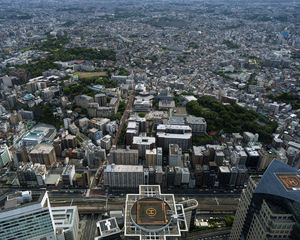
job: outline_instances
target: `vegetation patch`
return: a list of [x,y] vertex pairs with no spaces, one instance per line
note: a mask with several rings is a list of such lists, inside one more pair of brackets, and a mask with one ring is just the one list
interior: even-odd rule
[[254,133],[258,133],[260,138],[259,140],[265,143],[270,143],[272,140],[272,133],[274,133],[277,127],[277,123],[272,121],[261,115],[251,110],[248,110],[236,104],[224,105],[213,97],[207,96],[203,96],[198,99],[198,101],[193,101],[189,102],[186,106],[188,113],[194,115],[198,117],[203,117],[206,119],[208,132],[213,131],[221,132],[221,130],[227,133],[249,131]]

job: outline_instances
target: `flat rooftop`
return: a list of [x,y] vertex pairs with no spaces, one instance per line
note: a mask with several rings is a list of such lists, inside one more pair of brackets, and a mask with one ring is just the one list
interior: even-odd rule
[[136,216],[136,223],[142,225],[157,225],[166,224],[168,223],[167,216],[167,210],[171,210],[170,209],[165,202],[159,199],[153,198],[146,198],[140,200],[136,202],[136,205],[132,208],[132,212],[135,212]]
[[39,154],[41,153],[48,154],[54,149],[53,145],[49,144],[39,144],[35,146],[30,153],[31,154]]
[[120,165],[110,164],[112,165],[107,165],[107,166],[104,171],[107,172],[144,172],[143,166],[137,165]]
[[277,178],[278,178],[281,183],[285,188],[288,191],[300,191],[300,175],[295,174],[281,173],[276,173]]

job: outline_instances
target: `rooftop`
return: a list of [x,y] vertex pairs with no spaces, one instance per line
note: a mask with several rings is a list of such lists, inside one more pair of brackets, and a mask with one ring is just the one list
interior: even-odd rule
[[154,137],[138,136],[134,136],[133,139],[133,144],[146,145],[152,144],[156,142],[156,139]]
[[35,146],[30,153],[31,154],[39,154],[44,153],[42,154],[47,154],[51,153],[51,150],[52,152],[54,148],[53,145],[47,144],[39,144]]
[[112,165],[107,165],[104,171],[107,172],[144,172],[143,166],[137,165],[120,165],[110,164]]
[[256,188],[254,193],[261,193],[273,195],[278,196],[292,200],[300,203],[300,171],[278,160],[273,160],[263,175]]
[[176,204],[175,199],[173,194],[161,194],[160,186],[152,185],[140,185],[139,190],[139,194],[127,194],[126,199],[124,232],[126,237],[139,237],[140,240],[153,239],[166,239],[166,237],[180,237],[182,231],[188,231],[187,226],[183,205],[181,204]]
[[99,221],[96,223],[99,235],[99,236],[96,237],[95,240],[101,239],[106,237],[120,233],[121,231],[117,223],[117,221],[115,217],[111,217],[113,218],[110,218]]

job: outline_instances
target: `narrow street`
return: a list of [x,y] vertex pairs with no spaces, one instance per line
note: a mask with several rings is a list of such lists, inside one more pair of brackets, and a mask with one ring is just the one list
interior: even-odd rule
[[127,103],[126,108],[121,118],[118,130],[116,134],[116,136],[113,140],[113,145],[117,145],[120,137],[120,135],[126,123],[130,113],[132,110],[133,105],[135,97],[134,92],[133,94],[129,96]]

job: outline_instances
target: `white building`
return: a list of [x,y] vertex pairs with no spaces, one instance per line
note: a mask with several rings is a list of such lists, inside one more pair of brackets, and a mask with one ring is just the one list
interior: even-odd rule
[[139,185],[144,184],[144,170],[143,166],[137,165],[120,165],[110,164],[112,165],[107,165],[107,166],[104,171],[104,185],[106,186],[120,188],[138,188]]
[[143,159],[145,159],[146,155],[146,150],[149,149],[153,149],[155,146],[156,139],[154,137],[140,136],[134,136],[132,145],[134,149],[138,149],[139,153],[139,157]]
[[0,168],[4,167],[5,166],[10,162],[11,162],[11,155],[8,148],[6,144],[0,146]]
[[17,192],[13,194],[8,195],[5,203],[2,210],[0,212],[0,239],[7,240],[11,240],[15,239],[20,240],[56,240],[55,231],[55,227],[53,223],[53,218],[52,214],[50,210],[50,204],[47,193],[40,194],[37,196],[32,195],[31,191],[24,192]]
[[174,167],[178,166],[179,167],[183,167],[182,154],[182,149],[176,144],[170,144],[169,147],[169,165]]
[[192,134],[192,130],[190,126],[182,125],[167,125],[161,124],[157,126],[157,146],[162,148],[164,152],[168,152],[169,145],[172,144],[178,144],[182,151],[186,151],[190,148],[191,144]]
[[53,207],[51,208],[51,212],[53,216],[53,221],[55,226],[56,232],[57,240],[78,240],[79,220],[79,218],[77,206],[64,206],[62,207]]

